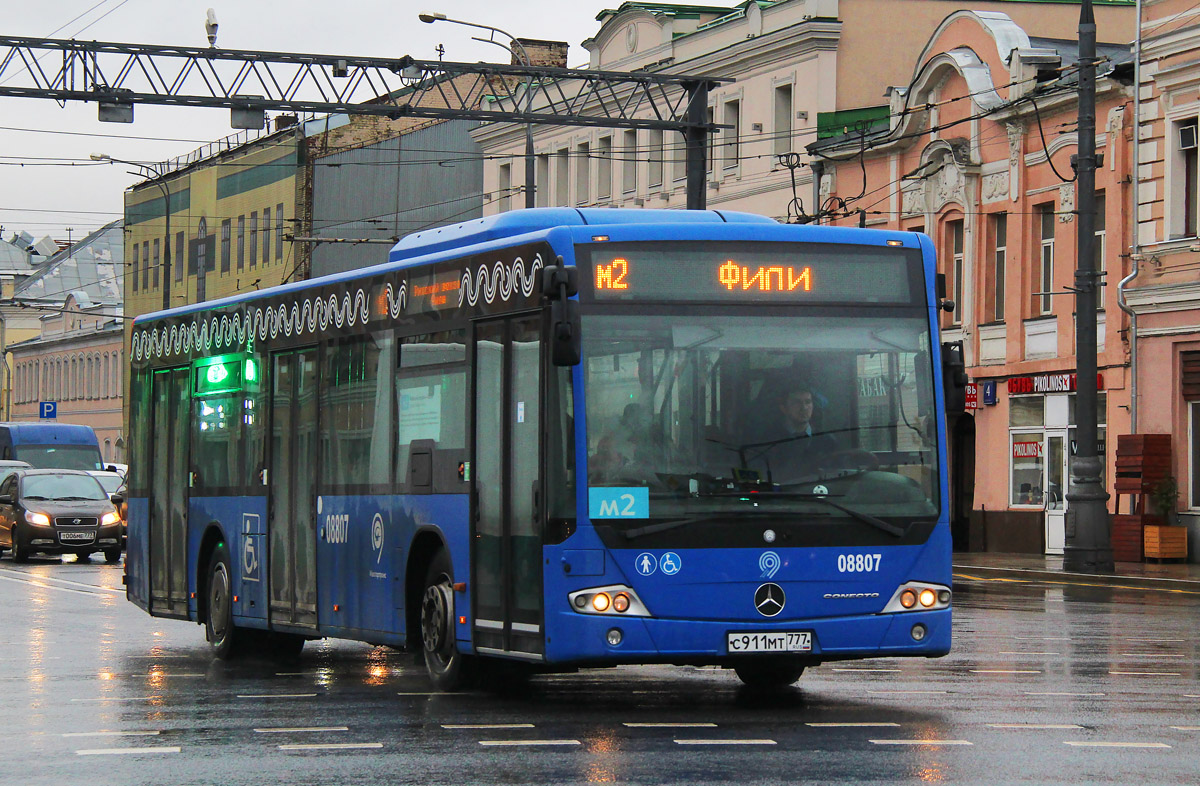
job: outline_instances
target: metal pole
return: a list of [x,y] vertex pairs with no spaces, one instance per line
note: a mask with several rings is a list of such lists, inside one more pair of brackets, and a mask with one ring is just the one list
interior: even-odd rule
[[685,143],[686,157],[685,162],[687,197],[687,210],[706,210],[706,169],[707,115],[708,83],[702,81],[688,84],[686,88],[688,92],[687,125],[685,133]]
[[1071,572],[1111,573],[1114,568],[1107,508],[1108,495],[1101,481],[1102,460],[1097,454],[1097,363],[1096,306],[1099,272],[1094,266],[1095,186],[1096,153],[1095,146],[1095,79],[1096,29],[1090,0],[1082,0],[1079,29],[1079,61],[1077,181],[1077,265],[1075,273],[1077,386],[1076,403],[1076,454],[1072,464],[1067,503],[1064,569]]

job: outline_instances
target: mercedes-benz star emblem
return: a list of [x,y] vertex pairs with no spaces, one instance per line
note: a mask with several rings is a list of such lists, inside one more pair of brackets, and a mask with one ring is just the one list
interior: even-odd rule
[[767,617],[773,617],[779,614],[784,607],[786,599],[784,591],[777,583],[765,583],[756,590],[754,598],[755,606],[759,613]]

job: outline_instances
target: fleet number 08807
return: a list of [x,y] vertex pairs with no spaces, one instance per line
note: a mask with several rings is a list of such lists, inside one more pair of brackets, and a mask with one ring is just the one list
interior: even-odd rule
[[881,562],[881,554],[839,554],[837,558],[838,571],[844,573],[875,572],[879,570]]

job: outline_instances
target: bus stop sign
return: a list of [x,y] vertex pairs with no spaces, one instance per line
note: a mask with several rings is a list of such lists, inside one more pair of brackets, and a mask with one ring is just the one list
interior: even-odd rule
[[57,415],[57,402],[44,401],[39,403],[40,419],[55,419]]

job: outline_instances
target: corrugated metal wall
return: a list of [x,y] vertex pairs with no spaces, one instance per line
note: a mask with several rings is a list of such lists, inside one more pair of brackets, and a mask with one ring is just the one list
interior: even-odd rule
[[[482,217],[483,166],[481,150],[467,133],[478,124],[473,121],[448,121],[376,144],[316,159],[313,183],[313,237],[366,238],[401,237],[422,229]],[[381,244],[317,243],[312,254],[312,273],[314,277],[386,262],[390,245]]]

